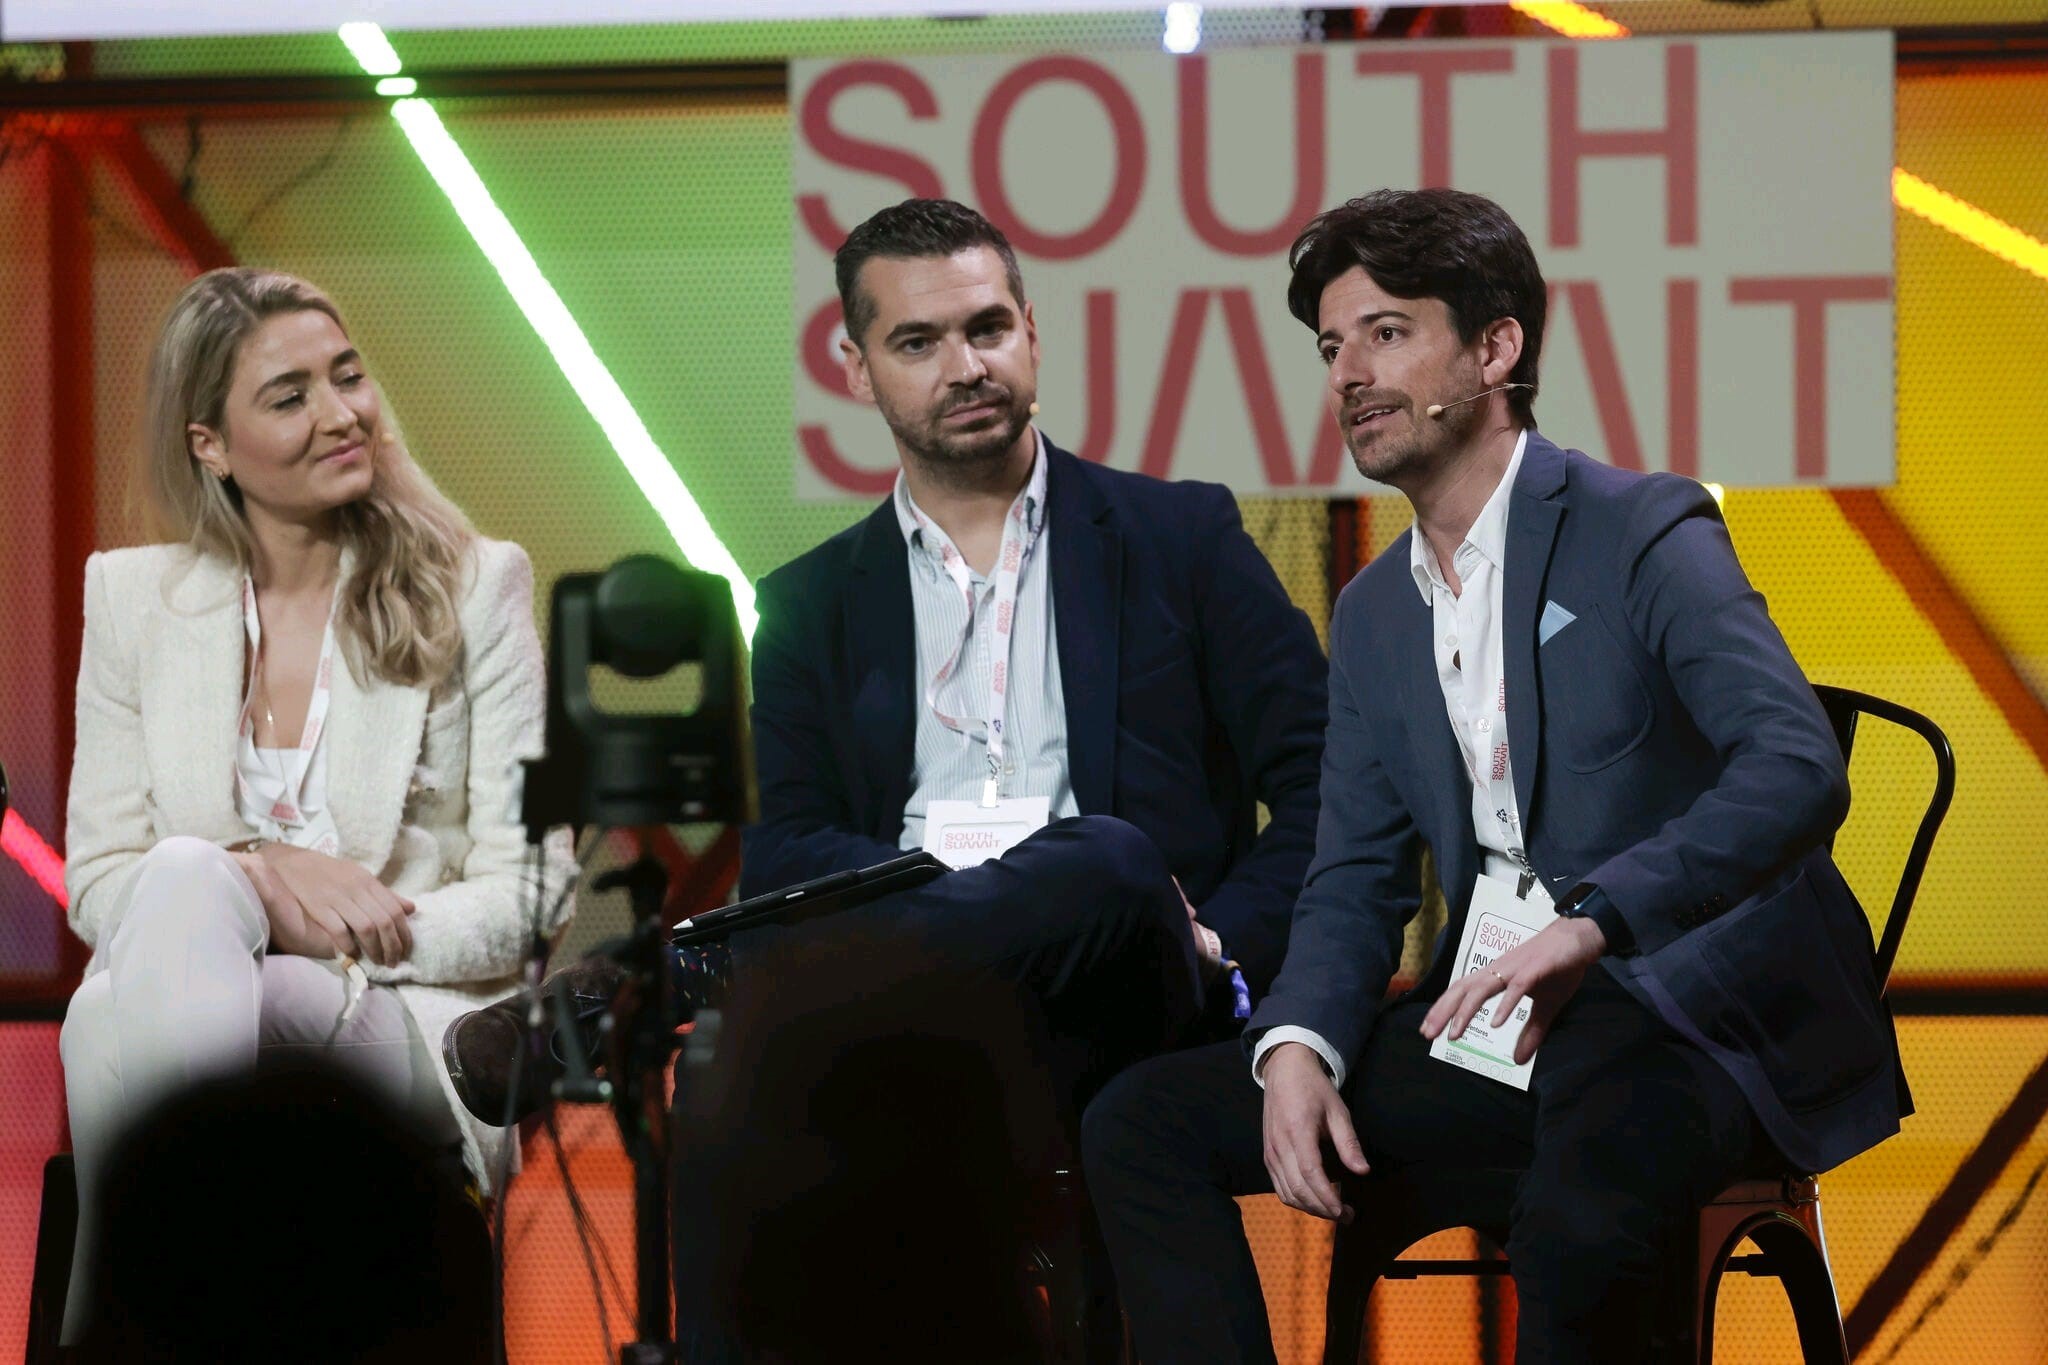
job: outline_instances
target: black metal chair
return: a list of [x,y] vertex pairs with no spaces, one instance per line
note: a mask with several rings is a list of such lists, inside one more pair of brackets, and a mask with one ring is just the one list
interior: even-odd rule
[[[1667,1320],[1680,1339],[1660,1358],[1696,1360],[1711,1365],[1715,1305],[1720,1278],[1729,1271],[1779,1278],[1788,1296],[1805,1361],[1848,1365],[1849,1355],[1825,1243],[1815,1173],[1786,1169],[1765,1169],[1733,1184],[1700,1211],[1696,1237],[1672,1250],[1674,1270]],[[1519,1170],[1446,1171],[1420,1170],[1351,1182],[1348,1193],[1358,1216],[1336,1232],[1326,1307],[1325,1365],[1353,1365],[1361,1359],[1368,1297],[1379,1280],[1446,1275],[1505,1275],[1509,1269],[1506,1259],[1402,1260],[1399,1254],[1425,1237],[1447,1229],[1472,1228],[1497,1246],[1504,1246]],[[1927,743],[1935,760],[1935,785],[1904,863],[1874,955],[1881,991],[1889,979],[1933,843],[1953,796],[1956,768],[1945,732],[1925,715],[1881,698],[1832,686],[1815,687],[1847,762],[1862,718],[1874,717],[1911,731]],[[1753,1255],[1734,1254],[1746,1238],[1759,1249]]]
[[45,1161],[30,1291],[24,1365],[49,1365],[64,1358],[57,1344],[66,1306],[78,1216],[74,1157],[67,1151],[51,1156]]

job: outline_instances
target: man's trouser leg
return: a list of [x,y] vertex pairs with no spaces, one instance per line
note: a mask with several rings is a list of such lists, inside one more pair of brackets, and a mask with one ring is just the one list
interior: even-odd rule
[[[1674,1219],[1688,1218],[1752,1151],[1756,1127],[1735,1084],[1595,969],[1547,1039],[1527,1093],[1431,1059],[1418,1029],[1428,1003],[1407,1001],[1382,1014],[1343,1092],[1370,1163],[1383,1175],[1411,1165],[1526,1169],[1508,1248],[1520,1299],[1518,1361],[1638,1359],[1651,1328],[1661,1238]],[[1263,1156],[1263,1102],[1241,1046],[1225,1044],[1155,1059],[1125,1071],[1097,1097],[1084,1118],[1084,1149],[1091,1186],[1141,1356],[1164,1363],[1272,1360],[1272,1346],[1259,1283],[1234,1196],[1271,1192]]]
[[[1127,823],[1110,817],[1083,817],[1050,824],[1000,859],[946,874],[923,886],[826,918],[775,931],[766,937],[783,942],[799,937],[824,950],[837,937],[872,945],[877,939],[904,944],[902,961],[923,972],[936,960],[1020,986],[1042,1006],[1051,1052],[1045,1068],[1061,1106],[1072,1116],[1120,1069],[1173,1045],[1201,1011],[1202,971],[1183,903],[1160,854],[1149,838]],[[702,1304],[682,1273],[690,1259],[678,1252],[677,1307],[683,1359],[705,1365],[737,1358],[732,1346],[714,1326],[717,1305]],[[765,944],[735,943],[734,992],[749,990],[748,962],[763,959]],[[884,975],[870,983],[876,991],[888,990],[887,966],[865,952],[854,959]],[[686,1191],[678,1190],[676,1236],[687,1237]]]

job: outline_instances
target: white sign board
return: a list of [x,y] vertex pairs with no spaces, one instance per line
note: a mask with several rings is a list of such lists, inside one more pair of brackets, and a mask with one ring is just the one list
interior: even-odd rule
[[1884,485],[1893,479],[1892,37],[1869,33],[1578,42],[1465,41],[1232,50],[1181,58],[1147,52],[796,61],[791,69],[797,365],[795,487],[800,498],[871,497],[887,489],[896,456],[880,417],[845,394],[836,347],[841,330],[830,256],[852,224],[907,195],[944,195],[973,205],[1004,230],[1019,253],[1043,348],[1041,425],[1060,445],[1122,468],[1220,481],[1243,493],[1287,495],[1364,492],[1327,413],[1312,335],[1285,310],[1286,249],[1305,219],[1336,202],[1377,187],[1448,184],[1494,197],[1528,233],[1552,289],[1536,417],[1547,435],[1617,464],[1742,485]]

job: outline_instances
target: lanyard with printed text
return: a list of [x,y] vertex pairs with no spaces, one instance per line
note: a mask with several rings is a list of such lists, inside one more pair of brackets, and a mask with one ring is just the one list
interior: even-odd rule
[[[1484,791],[1504,837],[1507,855],[1518,869],[1517,897],[1526,899],[1536,879],[1532,865],[1526,853],[1511,776],[1506,681],[1504,671],[1492,680],[1495,717],[1492,732],[1493,742],[1487,757],[1487,772],[1470,772],[1473,783]],[[1502,623],[1498,612],[1491,623],[1493,656],[1505,663]],[[1458,745],[1461,755],[1467,755],[1463,742]],[[1467,757],[1468,772],[1472,761]]]
[[[987,771],[980,802],[983,807],[994,807],[999,800],[1005,749],[1004,723],[1015,612],[1022,570],[1042,528],[1042,515],[1034,526],[1030,510],[1044,508],[1045,460],[1036,458],[1029,484],[1014,500],[1005,517],[1003,535],[994,571],[989,623],[995,637],[983,732],[987,746]],[[976,603],[970,568],[954,543],[911,502],[910,510],[928,544],[936,543],[946,573],[962,594],[967,614],[959,642],[925,688],[925,702],[944,726],[962,735],[972,735],[976,719],[952,714],[940,704],[944,684],[959,673],[976,626]]]

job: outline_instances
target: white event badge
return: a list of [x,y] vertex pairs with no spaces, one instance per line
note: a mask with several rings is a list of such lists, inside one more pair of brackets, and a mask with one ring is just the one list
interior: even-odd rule
[[[1516,886],[1502,879],[1482,874],[1477,878],[1457,952],[1452,980],[1489,969],[1493,962],[1556,920],[1556,911],[1538,884],[1526,900],[1516,895]],[[1457,1040],[1442,1032],[1430,1045],[1431,1057],[1526,1091],[1533,1071],[1533,1060],[1517,1066],[1512,1057],[1529,1015],[1529,1001],[1524,997],[1505,1024],[1497,1027],[1491,1022],[1502,997],[1498,993],[1485,1004]]]
[[928,804],[923,848],[954,869],[969,867],[1001,856],[1049,822],[1050,803],[1048,796],[1004,798],[989,806],[973,800],[935,800]]

